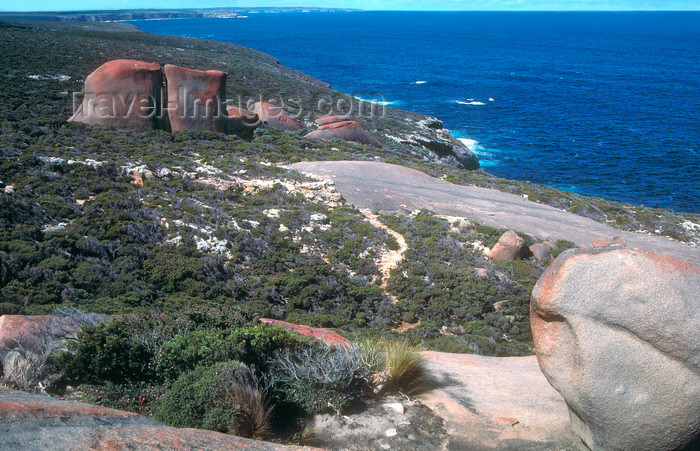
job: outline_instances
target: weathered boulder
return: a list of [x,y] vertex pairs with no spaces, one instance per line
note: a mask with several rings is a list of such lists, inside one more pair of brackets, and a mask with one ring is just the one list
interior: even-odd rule
[[227,133],[235,134],[246,139],[251,139],[253,135],[254,130],[262,124],[257,114],[241,108],[233,107],[227,107]]
[[532,255],[529,249],[525,244],[525,240],[512,230],[509,230],[503,234],[496,245],[491,250],[488,257],[493,260],[513,260],[527,258]]
[[3,349],[10,350],[21,348],[28,351],[32,351],[50,347],[68,338],[74,338],[76,333],[80,326],[77,322],[68,317],[52,316],[48,315],[38,316],[10,315],[2,315],[0,319],[0,353]]
[[253,104],[252,112],[258,115],[263,124],[274,130],[283,130],[294,131],[302,128],[301,124],[284,109],[271,103],[265,102],[257,102]]
[[302,325],[298,325],[283,321],[265,318],[261,318],[260,321],[265,324],[277,327],[280,327],[286,330],[297,333],[301,335],[309,336],[330,346],[344,346],[348,344],[348,340],[341,336],[333,330],[324,328],[318,328]]
[[138,130],[148,130],[162,127],[162,77],[160,64],[134,60],[120,59],[106,62],[89,75],[85,80],[83,101],[69,121],[81,122],[92,124],[108,125]]
[[300,449],[310,450],[315,448],[301,448],[247,439],[207,430],[168,427],[149,418],[133,413],[88,404],[63,401],[54,398],[0,388],[0,434],[2,441],[0,448],[11,450],[25,449],[40,450],[49,449],[72,450],[84,449],[99,450],[131,449],[148,450],[209,449],[262,451]]
[[333,116],[326,118],[321,118],[316,120],[317,124],[321,120],[321,124],[318,129],[307,134],[304,138],[312,139],[329,140],[335,138],[342,139],[348,141],[371,145],[376,147],[380,147],[379,142],[365,130],[359,122],[350,120],[341,120],[343,116]]
[[597,238],[592,240],[592,245],[594,248],[609,247],[611,246],[624,247],[626,246],[626,242],[622,237],[616,236],[612,236],[610,237],[603,237]]
[[552,386],[561,393],[568,405],[573,429],[590,449],[615,450],[668,450],[690,448],[700,445],[700,318],[700,269],[684,261],[645,250],[606,247],[601,249],[582,249],[570,250],[561,255],[542,276],[533,290],[531,304],[531,323],[539,365]]
[[167,64],[164,69],[167,85],[168,120],[170,128],[173,132],[183,130],[206,130],[225,133],[227,125],[227,116],[225,108],[226,73],[218,70],[203,71]]
[[315,119],[316,125],[321,126],[337,122],[351,121],[352,120],[349,116],[343,115],[336,115],[334,116],[330,116],[322,117]]
[[529,247],[529,249],[535,259],[542,262],[548,262],[552,260],[552,255],[550,249],[546,244],[542,243],[536,243]]

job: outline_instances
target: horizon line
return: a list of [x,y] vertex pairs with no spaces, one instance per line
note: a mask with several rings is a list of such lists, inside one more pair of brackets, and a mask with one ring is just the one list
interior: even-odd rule
[[112,9],[108,8],[94,9],[60,10],[26,10],[22,11],[16,10],[6,10],[0,9],[0,14],[5,13],[24,13],[28,14],[37,13],[79,13],[102,12],[150,11],[193,11],[216,10],[237,10],[260,9],[299,9],[330,10],[360,12],[502,12],[506,13],[553,12],[700,12],[700,8],[696,9],[550,9],[465,9],[443,10],[437,9],[433,10],[419,9],[368,9],[333,7],[290,6],[278,7],[270,6],[252,7],[225,7],[188,8],[126,8]]

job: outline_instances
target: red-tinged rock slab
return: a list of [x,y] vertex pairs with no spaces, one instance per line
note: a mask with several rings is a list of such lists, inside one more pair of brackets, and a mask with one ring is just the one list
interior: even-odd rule
[[253,106],[252,111],[258,115],[263,124],[275,130],[282,130],[295,131],[301,129],[302,125],[284,109],[278,106],[268,102],[256,102]]
[[161,68],[159,64],[133,60],[121,59],[107,62],[90,74],[85,80],[83,101],[76,112],[68,121],[71,121],[128,128],[135,130],[146,130],[162,128],[162,114],[160,107],[162,100],[162,79]]
[[539,365],[551,384],[568,403],[573,430],[592,449],[668,450],[697,448],[700,444],[700,303],[700,269],[682,260],[641,249],[605,248],[568,250],[553,262],[534,287],[531,303],[531,324]]
[[29,351],[37,350],[42,347],[47,349],[56,342],[75,337],[80,325],[71,318],[47,315],[37,316],[13,315],[2,315],[0,319],[0,349],[12,350],[20,347]]
[[592,240],[592,244],[593,248],[598,248],[614,246],[621,247],[625,247],[626,243],[624,239],[618,236],[612,236],[610,237],[603,237],[597,238]]
[[513,451],[556,450],[581,450],[586,449],[571,429],[565,400],[550,385],[540,370],[535,356],[498,358],[475,355],[434,352],[425,352],[427,378],[431,381],[426,392],[419,395],[418,399],[444,420],[444,427],[447,433],[447,443],[440,449],[457,450],[509,450]]
[[257,114],[254,113],[245,109],[234,107],[227,107],[227,133],[235,134],[243,138],[248,139],[252,138],[254,130],[262,124]]
[[310,139],[329,140],[335,138],[357,143],[371,145],[376,147],[380,147],[379,142],[365,130],[359,122],[350,120],[327,123],[322,125],[316,130],[309,133],[304,137]]
[[254,451],[273,450],[311,450],[316,448],[303,448],[286,446],[243,438],[211,431],[195,429],[181,429],[165,426],[151,419],[133,413],[87,404],[64,401],[49,397],[4,389],[0,389],[0,448],[11,450],[29,449],[36,450],[118,450],[127,449],[150,450],[247,450]]
[[349,116],[343,115],[338,115],[334,116],[328,116],[315,119],[315,123],[319,126],[321,126],[337,122],[351,121],[352,120]]
[[167,85],[167,97],[168,119],[170,128],[173,132],[183,130],[205,130],[225,133],[227,125],[227,116],[225,108],[226,73],[218,70],[203,71],[166,64],[164,69]]
[[530,249],[526,246],[523,238],[513,231],[509,230],[502,235],[498,242],[491,250],[488,257],[493,260],[514,260],[527,258],[532,255]]
[[265,324],[282,328],[289,331],[314,338],[330,346],[344,346],[348,344],[348,340],[347,340],[334,331],[324,328],[318,328],[307,326],[293,324],[285,321],[263,318],[259,320]]

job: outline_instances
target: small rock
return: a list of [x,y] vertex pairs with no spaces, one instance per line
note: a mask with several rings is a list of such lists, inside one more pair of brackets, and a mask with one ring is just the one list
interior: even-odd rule
[[488,277],[488,270],[485,268],[475,268],[475,273],[479,279],[487,279]]
[[380,448],[383,449],[387,450],[391,449],[391,446],[388,444],[384,444],[380,445]]
[[535,259],[541,262],[548,262],[552,260],[552,255],[549,247],[542,243],[536,243],[529,247],[530,252],[532,253]]
[[548,241],[543,241],[542,244],[546,246],[551,250],[549,251],[557,250],[558,248],[558,247],[554,242],[547,240]]
[[4,193],[9,194],[10,194],[14,193],[15,189],[13,185],[8,185],[4,187]]
[[375,373],[370,376],[369,384],[375,394],[380,394],[384,389],[388,383],[390,379],[388,373],[384,372]]
[[508,301],[499,301],[493,304],[493,306],[495,311],[499,311],[503,308],[504,304]]
[[395,403],[385,403],[383,406],[388,409],[393,410],[399,413],[399,414],[403,414],[405,413],[405,409],[402,403],[398,402],[393,402]]
[[524,239],[512,230],[509,230],[502,235],[498,242],[491,250],[489,257],[493,260],[513,260],[527,258],[532,255],[532,254],[526,245]]
[[392,429],[388,429],[385,433],[385,436],[388,437],[393,437],[397,435],[398,433],[396,429],[394,428],[390,428]]
[[596,248],[615,246],[620,247],[625,247],[626,243],[624,239],[618,236],[613,236],[609,237],[603,237],[594,239],[592,242],[593,247]]

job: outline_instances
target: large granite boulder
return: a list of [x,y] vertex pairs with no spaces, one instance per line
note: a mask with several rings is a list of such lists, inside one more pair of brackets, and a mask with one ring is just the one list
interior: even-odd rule
[[532,254],[529,248],[525,245],[525,240],[512,230],[509,230],[503,234],[497,243],[491,250],[488,257],[493,260],[511,260],[522,259],[530,257]]
[[573,429],[590,448],[596,450],[657,450],[698,449],[700,438],[700,269],[684,261],[644,250],[606,247],[599,249],[580,249],[567,251],[558,258],[542,276],[533,290],[531,304],[531,323],[539,365],[552,386],[561,393],[568,405]]
[[120,59],[107,62],[90,74],[85,80],[83,101],[69,121],[81,122],[92,124],[108,125],[138,130],[146,130],[162,128],[162,76],[160,64],[134,60]]
[[225,132],[227,127],[227,116],[225,107],[226,73],[218,70],[203,71],[166,64],[164,69],[167,85],[168,117],[170,128],[173,132],[183,130],[206,130],[218,132]]
[[337,120],[343,118],[343,116],[333,116],[335,117],[323,118],[315,121],[321,124],[318,129],[311,132],[304,137],[310,139],[329,140],[335,138],[357,143],[371,145],[376,147],[380,147],[379,142],[365,130],[359,122],[350,120]]
[[252,112],[258,115],[263,124],[272,129],[277,130],[283,130],[294,131],[299,130],[303,127],[295,118],[282,108],[271,103],[265,102],[255,102],[252,107]]

